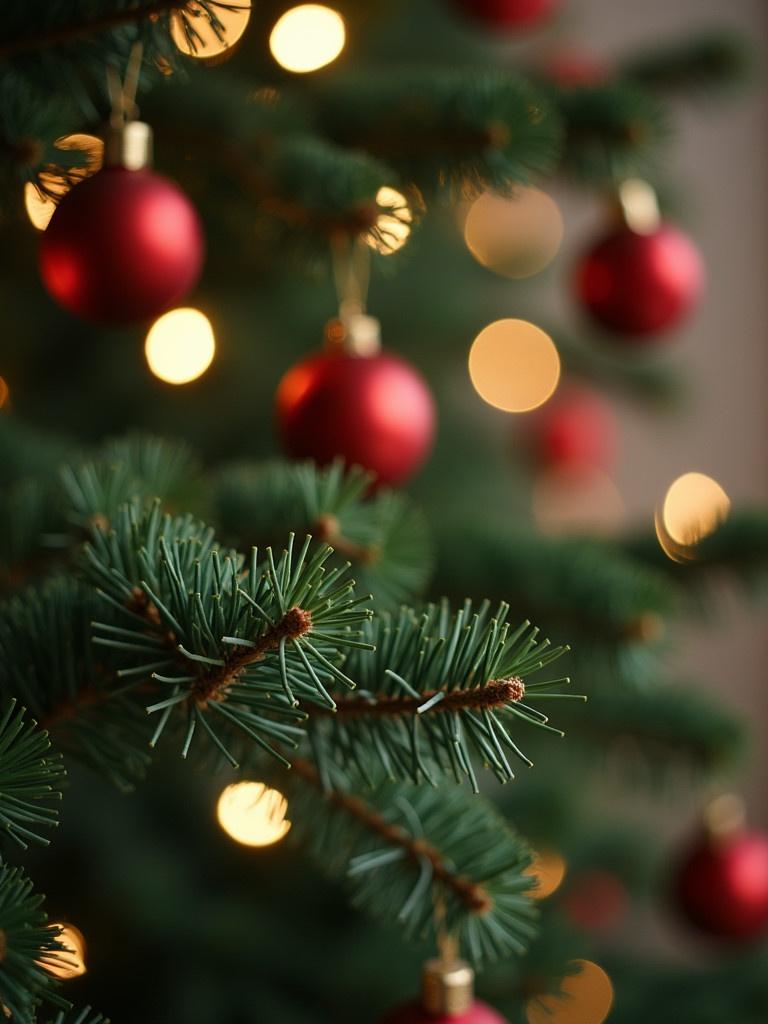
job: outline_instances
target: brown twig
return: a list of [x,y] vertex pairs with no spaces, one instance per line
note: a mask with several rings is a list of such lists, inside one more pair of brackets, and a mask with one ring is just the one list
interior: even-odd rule
[[318,539],[327,543],[339,554],[346,557],[367,565],[374,564],[381,557],[381,551],[378,545],[367,545],[360,544],[342,535],[338,518],[330,513],[319,517],[310,527],[309,532]]
[[401,849],[419,865],[425,860],[429,862],[434,878],[455,895],[473,914],[486,914],[492,909],[493,903],[487,891],[483,885],[453,871],[436,848],[423,839],[415,839],[402,828],[392,824],[359,797],[337,790],[324,791],[317,772],[311,763],[301,758],[293,758],[292,769],[298,776],[323,793],[326,800],[355,819],[390,845]]
[[[524,683],[518,676],[505,679],[492,680],[485,684],[470,689],[445,692],[445,696],[432,707],[431,711],[440,712],[501,707],[509,703],[520,701],[525,693]],[[313,714],[327,714],[342,718],[375,717],[389,717],[416,714],[419,707],[441,691],[428,691],[416,697],[383,696],[372,700],[360,696],[339,701],[335,710],[321,707],[313,709]]]

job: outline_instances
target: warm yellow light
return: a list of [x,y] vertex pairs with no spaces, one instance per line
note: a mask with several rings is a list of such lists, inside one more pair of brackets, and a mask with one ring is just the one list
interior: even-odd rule
[[388,255],[397,251],[404,246],[410,235],[413,215],[404,196],[392,187],[384,186],[377,191],[376,204],[386,210],[377,217],[375,233],[370,233],[366,238],[367,244],[382,255]]
[[178,308],[164,314],[154,322],[147,335],[145,345],[145,353],[148,365],[153,374],[165,382],[178,385],[190,382],[201,376],[211,364],[215,351],[215,340],[212,327],[207,317],[201,311],[191,308]]
[[607,973],[595,963],[585,960],[576,960],[570,965],[578,969],[575,973],[564,977],[561,983],[561,992],[557,995],[548,995],[531,999],[526,1006],[527,1024],[602,1024],[609,1014],[613,1001],[613,987]]
[[58,138],[55,143],[56,148],[65,151],[80,151],[84,157],[84,166],[69,168],[67,177],[49,170],[43,170],[37,175],[41,190],[33,182],[26,182],[24,190],[24,201],[27,214],[34,227],[41,231],[46,229],[56,208],[56,200],[62,198],[70,189],[71,185],[97,172],[102,167],[104,146],[103,140],[95,136],[83,133],[76,133]]
[[205,60],[218,57],[230,50],[242,36],[249,22],[251,13],[251,0],[217,0],[209,5],[218,22],[218,33],[213,27],[200,2],[193,0],[184,4],[183,9],[173,10],[170,16],[171,36],[177,48],[186,55],[195,58]]
[[473,342],[469,356],[469,373],[476,391],[488,403],[507,412],[526,412],[543,404],[555,392],[560,374],[560,359],[552,339],[542,330],[529,322],[517,319],[503,319],[490,324],[480,332]]
[[302,4],[285,12],[274,25],[269,42],[271,52],[277,63],[287,70],[298,73],[307,73],[327,65],[337,58],[344,47],[346,36],[344,21],[337,11],[320,4]]
[[222,828],[231,838],[244,845],[259,847],[271,845],[283,839],[291,827],[291,822],[286,819],[287,801],[280,792],[261,783],[244,781],[226,786],[220,795],[217,807],[217,817]]
[[531,503],[533,517],[538,527],[544,532],[552,534],[581,531],[607,533],[622,525],[625,516],[625,503],[614,481],[605,473],[596,469],[586,472],[580,469],[573,471],[553,469],[539,473],[532,484]]
[[728,517],[731,505],[730,500],[724,490],[713,478],[698,472],[690,472],[681,476],[672,483],[665,496],[662,512],[662,523],[664,530],[673,543],[687,547],[691,547],[710,534]]
[[538,188],[520,188],[513,197],[506,198],[490,192],[484,193],[473,202],[464,219],[464,236],[467,247],[480,264],[503,276],[516,279],[529,277],[540,272],[555,258],[563,238],[563,220],[558,206],[550,196]]
[[6,381],[3,377],[0,377],[0,410],[10,405],[10,389]]
[[566,864],[561,855],[552,850],[541,850],[535,854],[532,864],[524,873],[536,879],[538,883],[536,887],[530,890],[530,895],[536,899],[544,899],[556,891],[562,882],[566,872]]
[[63,923],[54,926],[61,929],[58,940],[65,948],[61,951],[50,954],[56,962],[45,962],[45,969],[54,977],[65,980],[81,976],[86,973],[85,954],[86,947],[84,937],[78,928],[71,924]]

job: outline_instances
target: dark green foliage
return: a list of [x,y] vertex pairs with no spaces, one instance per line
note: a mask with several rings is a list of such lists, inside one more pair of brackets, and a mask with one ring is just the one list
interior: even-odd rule
[[87,1007],[81,1011],[73,1010],[68,1013],[60,1012],[55,1018],[48,1022],[48,1024],[111,1024],[108,1019],[99,1014],[92,1012],[90,1007]]
[[406,496],[384,487],[369,495],[372,476],[355,467],[345,472],[340,462],[322,470],[311,463],[237,463],[225,468],[214,478],[216,517],[225,535],[242,547],[275,543],[289,529],[298,535],[308,533],[332,546],[337,554],[349,560],[360,590],[371,592],[379,609],[393,607],[422,595],[432,569],[432,547],[423,515]]
[[318,126],[341,145],[365,149],[393,167],[404,182],[413,182],[427,195],[446,187],[460,194],[474,194],[487,187],[506,191],[515,183],[527,183],[533,175],[554,166],[561,132],[558,122],[542,96],[520,77],[494,72],[441,72],[433,70],[342,79],[318,94]]
[[40,828],[49,828],[58,824],[58,811],[51,805],[60,798],[64,771],[59,755],[51,754],[48,735],[36,727],[35,723],[24,722],[24,709],[18,709],[16,700],[11,698],[0,718],[0,830],[24,848],[30,841],[45,844],[49,841],[40,834]]
[[754,56],[744,38],[722,27],[710,33],[656,48],[651,52],[640,53],[626,60],[621,69],[623,75],[645,88],[664,93],[682,94],[703,93],[707,95],[743,83],[754,70]]
[[334,790],[321,797],[309,777],[310,785],[287,780],[296,836],[306,844],[322,869],[334,877],[347,878],[355,903],[382,920],[398,926],[411,938],[435,942],[435,897],[440,905],[445,928],[458,936],[463,951],[476,963],[493,961],[512,952],[522,952],[533,934],[536,911],[528,894],[533,881],[523,873],[530,863],[529,849],[487,804],[473,797],[466,789],[381,786],[358,795]]
[[379,616],[363,632],[375,651],[353,650],[344,668],[359,683],[360,690],[352,700],[341,700],[328,724],[318,719],[311,734],[313,751],[326,786],[333,776],[328,762],[333,760],[370,782],[378,777],[436,784],[441,772],[460,782],[467,777],[475,793],[479,791],[470,752],[474,752],[502,783],[515,778],[507,756],[511,755],[529,767],[531,763],[512,737],[519,722],[562,735],[534,705],[541,700],[579,696],[552,692],[570,682],[563,678],[530,682],[531,677],[562,655],[567,647],[552,648],[547,640],[537,641],[538,630],[525,623],[513,630],[506,621],[508,608],[502,604],[493,614],[487,601],[475,610],[469,600],[456,614],[445,604],[428,606],[423,613],[404,608],[397,617]]
[[41,997],[61,1005],[67,1005],[52,992],[52,979],[43,966],[55,962],[58,952],[63,948],[57,939],[57,928],[48,925],[46,916],[42,909],[43,897],[34,893],[31,882],[20,869],[0,863],[0,949],[0,1002],[9,1010],[13,1024],[33,1024],[35,1008]]

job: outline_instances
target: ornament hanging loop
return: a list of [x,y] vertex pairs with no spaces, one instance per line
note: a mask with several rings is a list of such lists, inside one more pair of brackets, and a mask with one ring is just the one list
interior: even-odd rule
[[137,119],[138,111],[136,100],[143,54],[143,43],[137,40],[132,46],[123,81],[113,65],[107,66],[107,88],[111,106],[109,122],[105,140],[105,165],[122,167],[131,170],[139,170],[151,164],[152,150],[152,134],[149,125]]
[[362,240],[344,235],[335,235],[331,240],[331,251],[333,274],[338,303],[338,317],[327,324],[325,338],[327,349],[341,349],[350,354],[368,357],[376,355],[381,347],[379,320],[365,313],[370,279],[370,250]]

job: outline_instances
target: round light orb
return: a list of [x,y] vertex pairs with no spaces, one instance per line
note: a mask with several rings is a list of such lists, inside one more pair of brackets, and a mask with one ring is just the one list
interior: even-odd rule
[[217,58],[231,50],[243,35],[249,22],[251,14],[251,0],[229,0],[211,5],[218,24],[214,28],[201,3],[193,0],[184,4],[183,9],[172,10],[170,17],[170,30],[172,39],[178,50],[188,56],[202,60]]
[[663,504],[662,515],[663,527],[672,542],[690,548],[710,534],[727,518],[730,512],[731,502],[724,490],[714,479],[700,472],[688,472],[676,479],[668,488]]
[[543,849],[535,853],[530,867],[526,869],[524,873],[536,879],[537,886],[530,890],[530,896],[536,899],[543,899],[553,894],[560,886],[565,876],[566,870],[566,864],[562,856],[554,850]]
[[217,818],[222,829],[233,839],[241,844],[254,847],[263,847],[272,845],[285,837],[291,827],[291,822],[286,819],[287,802],[284,796],[278,791],[258,782],[245,781],[228,785],[222,792],[217,803]]
[[10,403],[10,389],[6,380],[2,377],[0,377],[0,410],[9,407]]
[[582,532],[605,534],[613,532],[623,524],[626,512],[624,500],[617,486],[608,474],[596,468],[586,471],[579,469],[557,468],[540,472],[534,480],[531,493],[531,502],[533,519],[542,532],[552,535]]
[[201,311],[191,308],[178,308],[165,313],[154,322],[146,336],[145,347],[145,356],[151,372],[162,381],[176,385],[188,383],[200,377],[210,366],[215,354],[215,337],[209,320]]
[[523,279],[541,272],[555,258],[562,242],[564,230],[562,214],[554,200],[539,188],[521,188],[511,197],[505,197],[486,191],[471,204],[464,221],[464,236],[467,247],[480,264],[502,276],[514,279]]
[[377,218],[375,231],[368,234],[365,239],[368,245],[382,255],[388,255],[398,251],[405,245],[411,233],[413,215],[405,197],[398,191],[388,186],[384,186],[377,191],[376,204],[385,210]]
[[508,412],[520,413],[529,411],[540,406],[555,392],[560,376],[560,359],[552,339],[541,329],[527,321],[516,319],[503,319],[492,323],[482,330],[475,339],[469,352],[469,373],[473,386],[482,399],[492,406]]
[[84,936],[77,927],[68,923],[61,923],[53,926],[61,929],[58,940],[65,948],[52,954],[53,962],[45,962],[45,968],[48,973],[61,980],[65,980],[81,976],[86,973],[85,953],[86,947]]
[[563,977],[558,995],[548,995],[531,999],[526,1006],[526,1016],[529,1024],[601,1024],[606,1020],[613,1003],[613,986],[606,972],[595,963],[585,960],[576,960],[571,963],[576,972]]
[[37,176],[41,189],[31,181],[26,183],[24,189],[24,204],[29,220],[38,231],[45,231],[57,205],[57,200],[62,198],[75,183],[86,178],[100,170],[103,162],[104,141],[96,136],[84,133],[75,133],[58,138],[55,143],[56,148],[65,151],[78,151],[84,155],[84,166],[69,168],[67,177],[53,171],[43,170]]
[[297,73],[309,73],[327,65],[337,58],[342,51],[346,40],[345,24],[340,14],[332,8],[318,4],[303,4],[287,10],[276,22],[270,35],[269,44],[271,53],[279,65],[289,71]]

